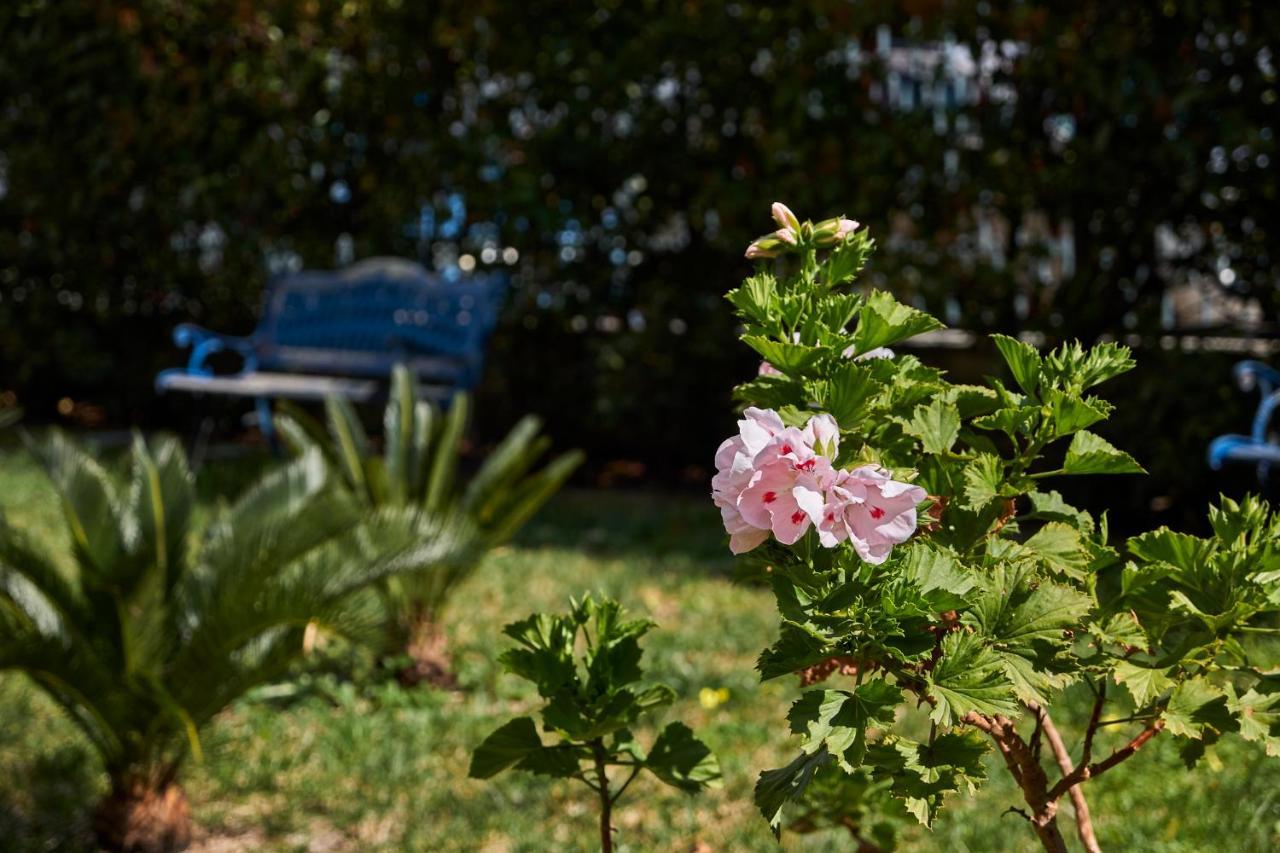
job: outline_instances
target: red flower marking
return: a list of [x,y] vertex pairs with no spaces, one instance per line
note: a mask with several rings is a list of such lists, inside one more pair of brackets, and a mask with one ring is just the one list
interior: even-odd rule
[[792,453],[793,449],[790,444],[784,443],[781,448],[781,454],[786,455]]
[[870,510],[870,514],[872,518],[878,520],[884,517],[885,511],[881,508],[873,506]]
[[804,520],[805,516],[804,512],[798,511],[792,514],[791,519],[792,524],[798,525]]
[[797,470],[808,471],[813,471],[816,464],[816,459],[809,459],[804,462],[798,463],[794,466]]
[[777,498],[777,494],[773,491],[766,491],[762,497],[763,502],[767,504],[774,502]]

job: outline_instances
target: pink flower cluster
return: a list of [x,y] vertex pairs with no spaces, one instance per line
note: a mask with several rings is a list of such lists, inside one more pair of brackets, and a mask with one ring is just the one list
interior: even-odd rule
[[723,442],[715,457],[717,472],[712,481],[713,500],[720,509],[734,554],[750,551],[772,535],[782,544],[795,544],[813,525],[823,546],[831,548],[848,539],[863,560],[879,564],[887,558],[893,546],[907,540],[917,528],[916,506],[927,497],[922,488],[893,480],[885,470],[870,464],[850,470],[835,469],[832,463],[838,449],[839,431],[830,415],[814,415],[802,429],[786,426],[776,411],[748,408],[739,424],[740,434]]

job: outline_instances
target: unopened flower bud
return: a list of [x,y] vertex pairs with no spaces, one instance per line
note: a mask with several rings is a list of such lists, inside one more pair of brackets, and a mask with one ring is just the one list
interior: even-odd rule
[[842,217],[835,217],[821,222],[814,226],[814,240],[821,247],[828,247],[840,244],[859,227],[859,222]]
[[800,227],[800,222],[794,213],[784,204],[780,202],[774,202],[771,207],[771,213],[774,219],[781,228],[786,229],[788,228],[798,232]]
[[774,236],[781,241],[793,246],[797,244],[797,234],[792,228],[780,228],[775,232]]

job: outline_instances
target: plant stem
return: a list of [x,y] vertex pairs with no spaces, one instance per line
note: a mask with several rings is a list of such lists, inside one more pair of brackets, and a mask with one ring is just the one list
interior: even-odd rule
[[[1039,725],[1051,747],[1064,778],[1073,774],[1075,768],[1066,745],[1046,709],[1033,703],[1028,703],[1028,707],[1036,714]],[[1075,813],[1077,834],[1082,844],[1089,853],[1102,853],[1092,826],[1090,812],[1081,786],[1077,784],[1068,789]],[[1095,722],[1101,705],[1102,694],[1097,701],[1093,716]]]
[[612,853],[613,848],[612,839],[611,812],[613,800],[610,794],[610,788],[606,768],[606,753],[602,739],[596,738],[591,744],[598,780],[597,788],[600,799],[601,808],[599,821],[602,853]]

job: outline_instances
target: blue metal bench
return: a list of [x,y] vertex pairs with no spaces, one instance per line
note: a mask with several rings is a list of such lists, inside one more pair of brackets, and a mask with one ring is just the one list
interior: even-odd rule
[[1280,372],[1262,362],[1247,360],[1236,364],[1232,370],[1238,385],[1243,391],[1260,390],[1261,397],[1249,435],[1224,435],[1213,439],[1208,448],[1208,464],[1217,471],[1227,462],[1239,462],[1256,464],[1259,483],[1266,484],[1273,464],[1280,462],[1280,444],[1268,435],[1268,428],[1273,412],[1280,403]]
[[[339,272],[303,272],[278,278],[268,285],[262,319],[254,332],[245,338],[220,334],[189,323],[177,326],[172,335],[177,346],[192,349],[186,368],[163,370],[155,379],[156,391],[239,396],[254,399],[260,428],[271,438],[270,400],[275,399],[318,400],[335,394],[360,403],[376,397],[385,386],[393,364],[405,363],[418,379],[422,396],[445,405],[455,392],[472,388],[480,378],[485,343],[496,322],[506,287],[506,277],[500,273],[469,276],[450,282],[413,262],[392,258],[366,259]],[[239,373],[214,375],[208,357],[224,350],[240,355],[243,363]]]

